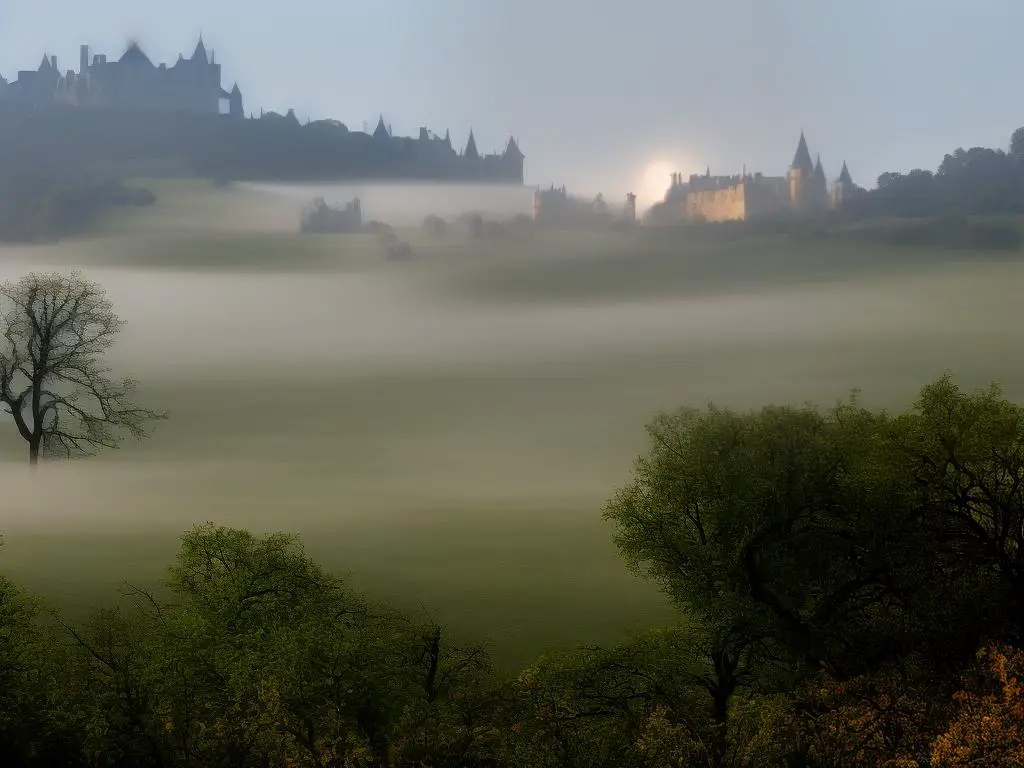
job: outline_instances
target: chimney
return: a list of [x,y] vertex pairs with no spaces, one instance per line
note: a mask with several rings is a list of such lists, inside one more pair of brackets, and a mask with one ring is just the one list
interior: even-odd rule
[[80,73],[84,75],[89,67],[89,45],[80,45]]

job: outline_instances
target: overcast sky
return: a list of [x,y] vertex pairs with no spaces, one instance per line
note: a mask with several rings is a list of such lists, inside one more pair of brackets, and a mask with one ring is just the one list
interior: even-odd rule
[[869,186],[882,170],[937,167],[944,153],[960,146],[1005,146],[1014,128],[1024,125],[1024,97],[1016,48],[1024,23],[1024,0],[704,0],[296,0],[278,4],[261,0],[95,0],[0,0],[0,73],[12,80],[18,69],[36,68],[44,51],[57,56],[62,69],[77,68],[79,43],[88,43],[97,51],[119,56],[129,39],[137,40],[155,61],[175,61],[178,52],[190,53],[200,32],[223,66],[225,86],[240,83],[247,110],[295,108],[300,117],[335,117],[355,129],[373,125],[381,112],[397,134],[415,134],[421,124],[442,134],[447,127],[460,145],[472,126],[481,150],[501,149],[511,132],[521,139],[528,183],[566,183],[573,190],[619,195],[632,188],[646,198],[666,184],[669,169],[731,173],[743,168],[781,175],[791,159],[801,127],[832,178],[846,159],[856,182]]

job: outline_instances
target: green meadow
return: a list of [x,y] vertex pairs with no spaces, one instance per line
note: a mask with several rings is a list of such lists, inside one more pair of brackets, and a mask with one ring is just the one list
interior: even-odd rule
[[[868,405],[907,407],[921,385],[949,369],[969,388],[998,379],[1012,399],[1024,398],[1024,328],[1017,298],[1024,265],[1004,255],[797,242],[781,238],[719,240],[692,238],[681,231],[541,232],[512,228],[501,237],[473,240],[455,231],[433,239],[412,225],[398,232],[413,245],[413,262],[389,262],[372,235],[297,235],[303,190],[218,189],[186,179],[152,183],[160,201],[152,208],[110,218],[90,237],[49,246],[0,248],[0,278],[15,278],[30,270],[77,268],[105,285],[127,326],[111,356],[112,366],[138,379],[144,404],[171,411],[149,440],[83,462],[45,465],[31,475],[12,425],[0,432],[4,499],[0,514],[0,568],[71,616],[116,599],[120,581],[157,584],[183,530],[199,522],[298,532],[312,555],[371,595],[429,614],[466,638],[488,638],[501,665],[517,667],[548,649],[621,640],[631,632],[676,620],[660,594],[625,571],[600,511],[645,443],[644,425],[657,410],[709,402],[746,408],[776,402],[831,404],[857,387]],[[437,210],[450,190],[393,188],[367,194],[366,217],[389,221],[396,210],[413,222]]]

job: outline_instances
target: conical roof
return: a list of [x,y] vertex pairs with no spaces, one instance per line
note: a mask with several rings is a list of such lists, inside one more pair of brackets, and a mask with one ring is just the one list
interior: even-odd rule
[[841,172],[838,178],[839,182],[852,185],[853,184],[851,175],[850,174],[846,163],[844,160],[842,167]]
[[471,128],[464,153],[465,156],[470,157],[479,157],[479,153],[476,144],[474,135]]
[[512,157],[523,158],[524,156],[519,148],[514,136],[510,136],[504,154]]
[[377,125],[373,134],[374,138],[382,139],[391,137],[384,122],[382,114],[381,114]]
[[824,182],[826,177],[825,176],[824,170],[821,162],[820,155],[818,155],[813,170],[813,176],[816,181]]
[[813,166],[804,133],[801,131],[797,149],[792,163],[791,168],[800,170],[808,174],[813,171]]
[[209,58],[201,34],[200,36],[192,56],[192,60],[202,63],[209,63]]

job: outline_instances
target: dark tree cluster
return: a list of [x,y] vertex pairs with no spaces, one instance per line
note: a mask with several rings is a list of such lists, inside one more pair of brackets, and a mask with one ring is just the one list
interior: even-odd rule
[[960,148],[946,155],[936,171],[916,169],[906,173],[885,172],[878,179],[876,188],[853,198],[845,208],[853,215],[874,215],[920,217],[937,216],[953,213],[965,215],[986,214],[1024,214],[1024,127],[1012,134],[1009,150],[975,147],[967,150]]
[[155,202],[156,198],[149,189],[133,188],[111,179],[96,180],[85,175],[35,168],[16,167],[4,173],[0,173],[0,242],[29,242],[48,241],[87,232],[102,212],[115,207],[146,206]]
[[995,389],[968,394],[944,378],[924,388],[912,411],[894,414],[866,409],[854,398],[829,410],[775,406],[742,413],[713,407],[664,413],[650,424],[650,445],[604,510],[628,567],[659,584],[680,611],[678,623],[612,648],[584,648],[545,656],[511,679],[493,676],[484,648],[457,644],[429,618],[416,619],[367,600],[315,564],[291,535],[265,535],[207,525],[187,532],[161,595],[129,587],[124,600],[80,626],[44,621],[38,602],[0,578],[0,763],[6,766],[185,767],[459,766],[664,768],[670,766],[839,768],[1009,766],[1024,765],[1024,412]]

